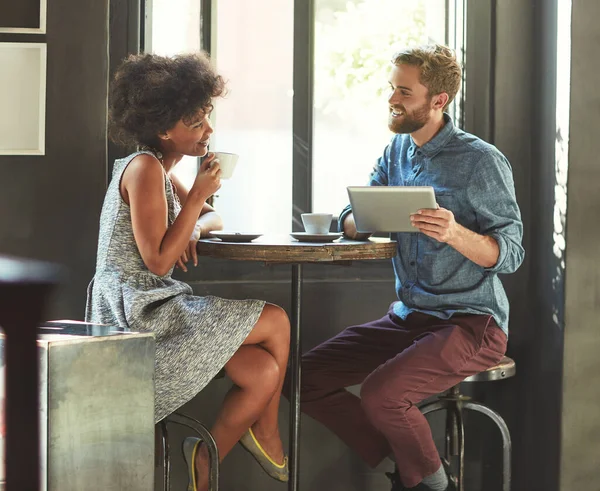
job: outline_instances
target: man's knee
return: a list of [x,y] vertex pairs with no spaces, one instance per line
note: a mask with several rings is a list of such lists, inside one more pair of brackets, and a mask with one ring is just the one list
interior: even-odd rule
[[[311,397],[311,394],[319,390],[325,379],[326,375],[323,370],[321,370],[318,363],[315,363],[315,358],[312,351],[303,355],[301,363],[302,365],[301,384],[300,389],[301,400],[304,401]],[[293,389],[292,384],[292,370],[288,369],[286,373],[282,390],[282,393],[285,398],[289,400]]]
[[360,393],[361,405],[370,422],[379,429],[385,426],[387,421],[398,416],[402,412],[406,411],[410,404],[406,399],[404,390],[400,388],[392,394],[390,394],[390,384],[379,374],[371,374],[362,384]]
[[377,422],[382,419],[382,409],[383,397],[382,390],[375,384],[371,382],[368,377],[361,386],[360,393],[361,405],[368,419],[377,427]]

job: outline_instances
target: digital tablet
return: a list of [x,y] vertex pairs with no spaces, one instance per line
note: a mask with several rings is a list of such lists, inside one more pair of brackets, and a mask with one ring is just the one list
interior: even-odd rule
[[411,225],[410,215],[423,208],[435,209],[437,206],[433,186],[349,186],[347,189],[356,225],[358,232],[370,233],[379,232],[418,232],[416,228]]

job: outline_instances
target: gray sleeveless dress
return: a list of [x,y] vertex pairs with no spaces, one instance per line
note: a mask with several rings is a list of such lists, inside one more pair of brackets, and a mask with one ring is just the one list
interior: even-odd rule
[[[138,152],[115,162],[112,180],[108,188],[101,213],[96,273],[88,288],[86,312],[86,322],[116,325],[140,332],[154,332],[156,339],[156,372],[155,377],[156,397],[155,418],[158,422],[190,400],[209,383],[238,349],[256,323],[265,305],[263,300],[230,300],[211,296],[201,297],[193,295],[189,285],[171,278],[172,270],[164,276],[158,276],[149,271],[142,260],[134,239],[129,206],[122,199],[119,188],[122,175],[126,167],[138,154],[151,152]],[[173,223],[180,209],[169,179],[164,179],[169,212],[169,224]]]

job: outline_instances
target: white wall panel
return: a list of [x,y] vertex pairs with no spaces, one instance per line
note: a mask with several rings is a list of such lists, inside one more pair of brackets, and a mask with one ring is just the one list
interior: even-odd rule
[[45,115],[46,93],[46,43],[0,43],[0,155],[45,155]]

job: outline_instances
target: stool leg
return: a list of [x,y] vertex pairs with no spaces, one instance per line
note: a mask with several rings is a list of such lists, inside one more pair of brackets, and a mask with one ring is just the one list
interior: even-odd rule
[[512,449],[510,433],[506,423],[500,415],[488,407],[481,404],[471,402],[467,402],[462,406],[466,409],[473,410],[484,414],[494,421],[502,434],[503,442],[503,491],[510,491],[511,479],[511,451]]
[[461,409],[455,401],[447,400],[442,400],[426,404],[420,408],[421,412],[425,415],[440,410],[446,410],[446,453],[445,458],[450,462],[450,456],[458,456],[459,460],[458,479],[458,491],[464,491],[464,427]]
[[[425,415],[441,410],[446,410],[445,449],[445,458],[450,464],[453,453],[452,449],[456,444],[452,434],[454,431],[458,431],[455,426],[456,418],[455,414],[456,406],[455,402],[446,400],[439,400],[423,405],[420,409],[423,415]],[[461,419],[461,429],[462,427],[462,417]]]
[[201,440],[206,444],[209,455],[209,491],[218,491],[219,485],[219,462],[218,449],[215,441],[207,427],[194,418],[178,413],[173,413],[168,417],[168,421],[185,426],[191,429],[199,434]]
[[463,421],[462,410],[461,405],[457,404],[454,407],[456,429],[456,433],[457,439],[456,438],[457,453],[459,461],[458,472],[458,491],[464,491],[464,426]]
[[159,425],[161,432],[162,443],[163,465],[163,491],[170,491],[170,450],[168,440],[168,431],[166,422],[164,420],[159,423]]
[[450,444],[450,436],[448,432],[448,415],[450,412],[450,405],[451,405],[449,401],[438,401],[440,400],[423,405],[420,409],[421,413],[424,415],[437,411],[442,410],[447,410],[446,431],[446,441],[445,456],[446,460],[449,460]]
[[456,403],[448,401],[448,405],[446,413],[445,442],[445,458],[450,462],[452,456],[457,456],[459,452],[458,445],[458,431],[456,411],[457,409]]

